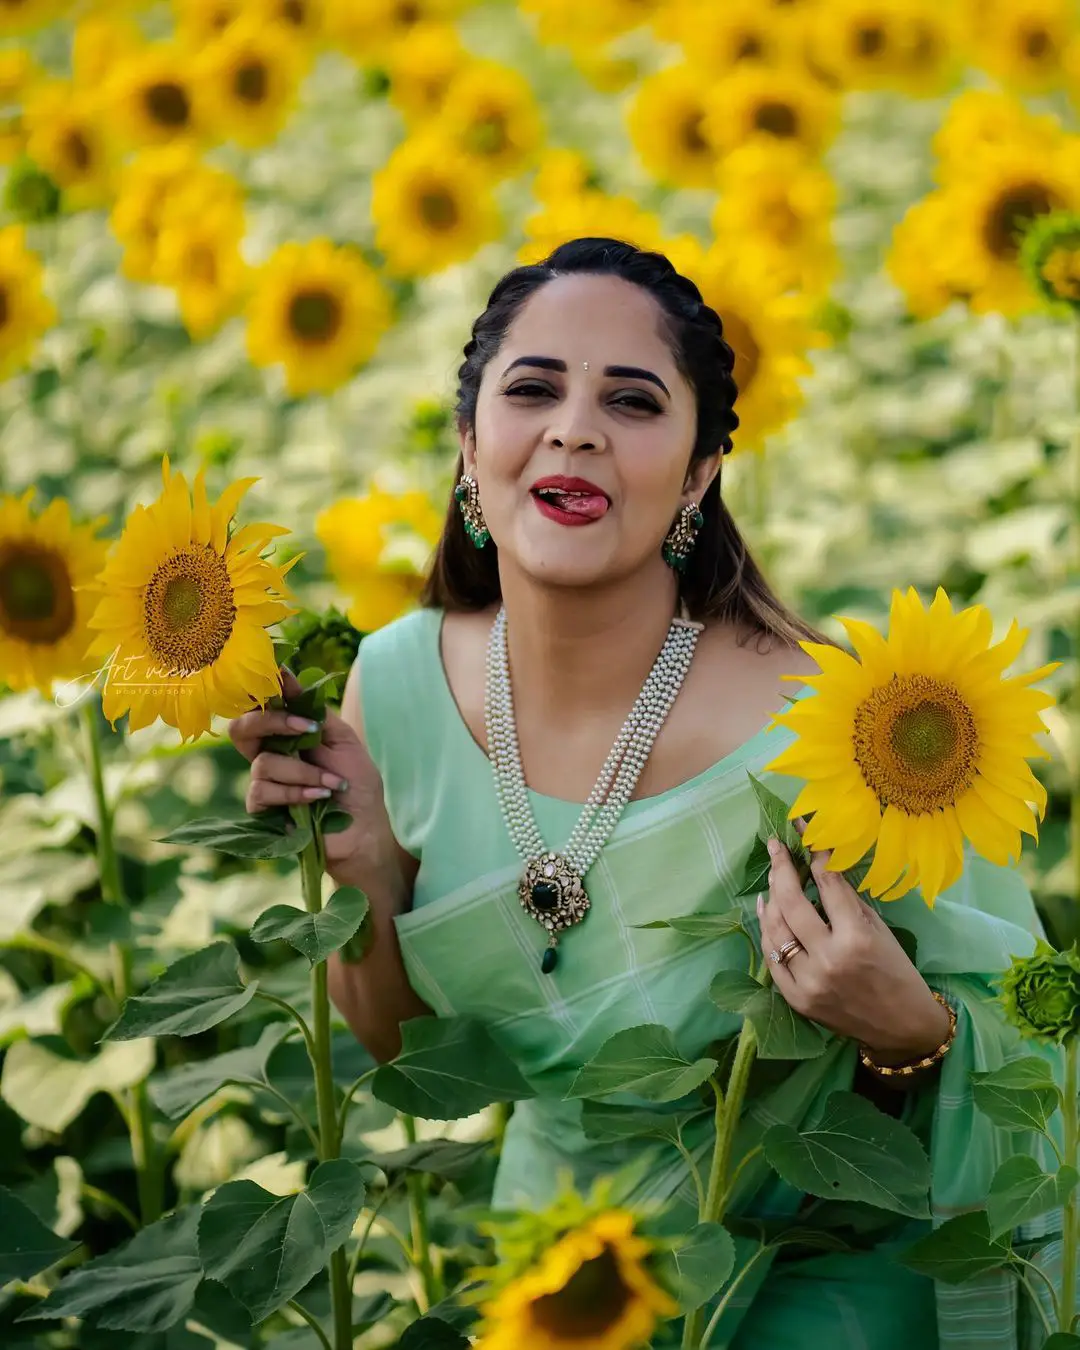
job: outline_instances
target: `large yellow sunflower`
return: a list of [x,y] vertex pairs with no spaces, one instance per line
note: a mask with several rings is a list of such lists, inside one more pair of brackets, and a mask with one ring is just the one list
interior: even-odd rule
[[106,517],[81,525],[73,524],[66,500],[54,498],[38,516],[31,511],[30,502],[35,490],[31,487],[20,497],[0,497],[0,680],[16,691],[34,688],[49,696],[52,682],[87,674],[84,656],[91,636],[86,624],[94,602],[84,588],[98,576],[108,548],[108,540],[97,537]]
[[326,238],[303,244],[293,242],[281,247],[252,279],[252,297],[248,309],[247,346],[252,361],[258,366],[284,365],[286,386],[292,396],[332,390],[348,380],[371,356],[392,320],[391,300],[380,278],[356,250],[336,246]]
[[735,452],[763,449],[764,438],[787,423],[800,407],[804,397],[798,380],[810,372],[808,350],[820,341],[807,320],[807,298],[781,291],[771,251],[755,251],[749,240],[733,246],[718,242],[705,251],[688,243],[681,249],[679,267],[696,282],[705,300],[721,317],[725,339],[735,353],[734,377],[738,390],[736,408],[740,424],[733,437]]
[[339,500],[316,517],[315,531],[326,552],[328,570],[340,589],[352,599],[346,616],[361,632],[370,632],[391,622],[417,603],[422,588],[426,563],[441,534],[442,518],[424,493],[417,491],[392,494],[375,487],[363,497]]
[[24,113],[28,156],[63,189],[65,205],[75,209],[104,206],[114,195],[118,157],[106,123],[100,114],[101,102],[99,95],[60,80],[47,82],[36,88],[28,98]]
[[474,59],[462,67],[447,89],[439,115],[439,130],[491,180],[498,180],[524,170],[535,161],[544,138],[543,120],[534,94],[526,79],[517,71],[497,61]]
[[744,63],[715,82],[703,129],[706,136],[722,152],[730,151],[755,136],[760,135],[796,144],[812,155],[821,153],[832,139],[839,125],[839,100],[836,94],[795,64],[772,67]]
[[280,24],[236,21],[202,51],[194,64],[194,77],[206,122],[220,139],[230,139],[250,150],[267,144],[277,137],[293,109],[306,65],[303,46]]
[[634,1215],[615,1208],[570,1231],[548,1249],[534,1267],[518,1277],[481,1308],[484,1319],[477,1350],[617,1350],[633,1350],[648,1343],[659,1320],[673,1317],[678,1311],[675,1301],[656,1281],[646,1264],[653,1245],[636,1232]]
[[497,238],[501,220],[487,174],[443,136],[425,135],[404,140],[372,178],[371,214],[376,228],[375,243],[384,256],[387,271],[398,277],[429,275],[473,256],[481,246]]
[[627,124],[632,142],[647,170],[663,183],[678,187],[714,187],[718,154],[716,147],[703,131],[713,81],[701,71],[685,63],[663,69],[641,81],[627,114]]
[[970,259],[957,250],[956,204],[948,189],[938,189],[910,207],[894,231],[886,261],[886,268],[893,282],[904,294],[908,309],[913,316],[924,320],[942,312],[954,301],[968,301],[973,293],[974,282],[969,274]]
[[681,45],[687,61],[708,76],[715,77],[726,73],[742,62],[776,65],[797,55],[802,24],[785,20],[784,14],[770,11],[753,0],[731,0],[721,5],[712,0],[676,0],[668,9],[666,25],[669,38]]
[[193,339],[202,340],[213,334],[229,318],[238,313],[246,300],[249,272],[240,248],[246,225],[242,211],[232,200],[207,200],[196,194],[187,194],[165,213],[158,236],[155,257],[155,275],[158,282],[174,289],[185,326]]
[[1060,121],[1051,114],[1033,115],[1014,97],[998,91],[977,89],[966,91],[953,99],[931,144],[937,158],[936,175],[939,182],[946,183],[968,174],[974,159],[981,151],[1025,143],[1035,159],[1059,149],[1064,133]]
[[201,468],[190,491],[183,474],[170,475],[169,459],[163,458],[163,493],[153,504],[134,508],[98,579],[101,596],[88,625],[99,633],[86,655],[108,658],[108,668],[103,693],[103,710],[113,725],[127,711],[132,732],[159,719],[192,739],[209,730],[212,716],[234,717],[280,693],[280,673],[267,627],[296,612],[284,576],[303,554],[280,568],[260,556],[270,541],[288,530],[262,521],[230,530],[240,500],[257,478],[241,479],[227,486],[215,507],[209,504]]
[[974,312],[998,312],[1012,317],[1035,307],[1039,301],[1018,260],[1024,230],[1034,221],[1057,210],[1080,210],[1080,137],[1064,137],[1057,148],[1033,159],[1029,142],[1000,146],[974,157],[964,176],[957,175],[949,186],[956,208],[957,235],[952,246],[965,261],[965,273],[970,275],[972,293],[969,302]]
[[133,147],[166,145],[198,138],[205,134],[196,91],[192,78],[190,53],[181,44],[155,43],[120,58],[108,87],[111,97],[111,119],[117,136]]
[[23,226],[13,225],[0,229],[0,379],[7,377],[24,365],[41,335],[56,322],[57,310],[43,291],[43,269],[39,258],[26,248]]
[[1055,703],[1051,694],[1029,687],[1059,666],[1054,662],[1027,674],[1003,678],[1028,636],[1014,621],[1003,641],[990,646],[993,625],[989,610],[977,604],[954,615],[948,595],[940,587],[927,610],[914,589],[893,592],[888,636],[859,620],[842,619],[858,658],[825,644],[799,643],[822,669],[803,682],[816,687],[816,696],[796,702],[773,719],[796,733],[798,740],[765,767],[808,779],[791,808],[790,818],[813,812],[803,837],[809,849],[831,849],[830,871],[851,868],[873,847],[874,859],[859,888],[885,901],[901,897],[918,885],[928,905],[961,876],[964,836],[988,859],[1004,866],[1019,857],[1022,831],[1038,838],[1037,818],[1045,812],[1047,795],[1025,760],[1050,755],[1034,738],[1045,729],[1039,711]]
[[972,15],[969,37],[975,60],[1002,83],[1024,93],[1046,93],[1061,86],[1064,80],[1066,55],[1071,42],[1077,34],[1077,14],[1072,0],[1008,0],[1008,2],[981,6]]
[[462,44],[457,30],[451,24],[426,22],[413,29],[408,42],[398,43],[387,56],[386,67],[390,83],[388,93],[389,100],[402,114],[408,124],[413,127],[434,117],[440,110],[442,102],[451,83],[471,58]]
[[958,30],[947,7],[933,4],[931,0],[841,0],[815,9],[808,31],[813,63],[844,89],[893,89],[914,95],[936,92],[956,74],[958,51]]
[[542,208],[524,220],[523,231],[527,242],[520,247],[517,257],[520,263],[534,263],[544,258],[561,244],[578,237],[605,237],[622,239],[644,249],[662,249],[666,246],[660,219],[627,196],[610,194],[597,190],[586,190],[561,196],[553,194],[544,201]]

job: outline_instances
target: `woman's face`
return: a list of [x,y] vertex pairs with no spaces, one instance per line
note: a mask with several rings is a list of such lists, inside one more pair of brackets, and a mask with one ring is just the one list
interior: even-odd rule
[[613,276],[572,275],[553,278],[525,302],[483,375],[476,412],[475,439],[467,432],[461,437],[466,471],[476,476],[485,520],[499,551],[501,567],[514,566],[537,581],[564,586],[588,585],[621,578],[647,566],[662,566],[661,545],[681,505],[700,499],[718,466],[719,456],[689,464],[696,431],[696,394],[677,370],[670,349],[658,331],[661,312],[653,297],[639,287]]

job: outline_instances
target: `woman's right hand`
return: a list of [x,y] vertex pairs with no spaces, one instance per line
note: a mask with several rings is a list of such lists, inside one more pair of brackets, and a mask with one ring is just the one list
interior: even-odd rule
[[[283,805],[314,802],[331,796],[354,820],[344,831],[323,835],[327,869],[349,863],[361,876],[394,866],[393,835],[385,808],[382,779],[359,735],[342,717],[327,709],[318,746],[300,752],[300,757],[263,751],[262,740],[273,735],[293,735],[311,730],[308,720],[278,709],[253,709],[230,722],[227,731],[234,745],[251,764],[251,777],[245,801],[246,810],[252,814]],[[282,666],[283,693],[286,698],[301,693],[301,687],[293,674]]]

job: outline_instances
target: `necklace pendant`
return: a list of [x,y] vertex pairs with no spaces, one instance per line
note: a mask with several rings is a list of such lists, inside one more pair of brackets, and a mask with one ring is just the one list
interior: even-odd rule
[[518,884],[519,899],[525,911],[548,932],[549,944],[542,962],[542,971],[549,974],[556,966],[558,933],[583,920],[591,905],[579,874],[569,861],[561,854],[549,852],[529,859]]

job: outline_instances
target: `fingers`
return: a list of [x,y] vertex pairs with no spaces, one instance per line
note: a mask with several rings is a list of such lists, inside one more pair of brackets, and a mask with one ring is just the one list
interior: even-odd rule
[[[780,951],[787,942],[797,940],[775,904],[768,904],[760,893],[757,899],[757,910],[761,932],[762,953],[767,956],[773,951]],[[805,949],[794,953],[782,962],[770,962],[770,969],[775,981],[783,990],[794,983],[798,973],[787,962],[796,963],[805,956]]]
[[252,760],[252,771],[245,805],[250,814],[276,806],[312,801],[330,797],[336,791],[344,791],[349,784],[338,775],[309,762],[285,755],[261,752]]
[[230,739],[243,756],[252,762],[259,753],[262,739],[274,735],[292,735],[320,730],[321,724],[283,710],[265,709],[256,709],[230,721],[228,731]]
[[801,882],[789,852],[779,840],[769,839],[771,862],[769,877],[769,905],[775,903],[781,916],[796,938],[809,950],[829,938],[829,927],[804,894]]
[[[850,927],[854,921],[860,924],[874,921],[877,917],[874,912],[855,891],[840,872],[828,870],[827,865],[832,855],[831,850],[811,851],[811,871],[815,879],[823,908],[834,931]],[[802,835],[806,827],[805,819],[799,816],[794,823],[797,832]]]

